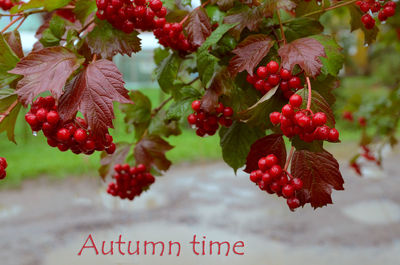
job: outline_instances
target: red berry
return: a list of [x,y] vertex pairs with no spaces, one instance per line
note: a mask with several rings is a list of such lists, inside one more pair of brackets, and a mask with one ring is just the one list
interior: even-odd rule
[[287,204],[291,210],[293,210],[299,207],[300,207],[300,202],[298,198],[294,197],[287,199]]
[[289,198],[292,197],[295,191],[294,187],[292,185],[288,184],[284,186],[283,186],[282,190],[282,194],[285,198]]
[[258,164],[259,169],[263,171],[264,172],[269,168],[267,164],[266,158],[264,157],[263,157],[259,159]]
[[273,177],[267,172],[263,174],[261,179],[264,183],[268,184],[272,182],[273,181]]
[[360,7],[361,11],[365,13],[369,11],[370,7],[369,3],[367,2],[362,2],[360,5]]
[[59,143],[57,146],[60,151],[63,152],[67,151],[69,148],[69,146],[68,145],[63,143]]
[[137,169],[139,173],[147,172],[145,171],[147,170],[145,165],[143,164],[139,164],[138,166],[137,164]]
[[267,65],[267,69],[270,74],[274,74],[278,72],[279,68],[279,64],[275,61],[270,61]]
[[384,11],[386,16],[389,17],[390,17],[394,16],[396,11],[394,10],[396,9],[391,6],[387,6],[385,7],[384,7],[383,11]]
[[325,113],[319,112],[317,113],[315,113],[312,118],[312,122],[313,126],[320,126],[324,125],[327,121],[327,117],[326,117]]
[[32,127],[34,127],[38,125],[39,123],[38,119],[37,119],[36,115],[28,113],[25,115],[25,119],[28,124]]
[[282,168],[278,165],[274,165],[270,168],[269,173],[273,178],[275,178],[279,177],[282,173]]
[[223,115],[226,117],[231,117],[233,114],[233,109],[230,107],[225,107],[224,110]]
[[296,118],[296,123],[301,127],[303,128],[308,127],[311,125],[311,120],[308,116],[304,115],[302,115],[302,116],[297,119]]
[[378,14],[378,18],[380,21],[384,21],[387,20],[388,16],[386,15],[385,10],[381,10]]
[[331,142],[337,142],[339,139],[339,133],[337,129],[333,128],[331,130],[330,128],[328,139]]
[[4,179],[6,176],[6,172],[4,168],[0,165],[0,180]]
[[329,127],[325,126],[321,126],[323,127],[319,127],[315,130],[314,135],[314,137],[318,140],[328,140],[330,130]]
[[301,105],[303,100],[301,96],[297,94],[295,94],[291,96],[289,100],[290,104],[291,105],[295,108],[299,108]]
[[277,112],[271,112],[269,118],[270,116],[270,120],[273,125],[276,125],[280,123],[281,117],[281,113]]
[[80,128],[78,129],[74,132],[74,138],[77,142],[81,143],[85,141],[87,138],[87,132],[83,129]]
[[47,141],[48,145],[52,147],[57,147],[58,145],[58,141],[54,140],[55,139],[48,138]]
[[90,139],[86,140],[86,141],[84,145],[84,149],[88,151],[94,150],[96,147],[96,145],[94,141]]
[[152,1],[151,1],[149,5],[151,9],[155,12],[160,10],[163,6],[162,2],[159,0],[154,0]]
[[293,178],[292,180],[291,178],[290,184],[293,186],[295,190],[299,190],[303,187],[303,183],[301,179],[299,178]]
[[262,176],[259,174],[257,174],[257,171],[252,171],[250,175],[250,180],[255,183],[258,183],[261,179]]
[[274,87],[279,84],[280,79],[279,75],[275,74],[272,74],[268,77],[267,82],[273,87]]
[[42,108],[41,108],[36,112],[36,116],[38,120],[38,121],[43,122],[45,122],[47,117],[47,113],[48,113],[46,109]]
[[292,105],[287,104],[283,106],[282,111],[282,115],[283,115],[288,118],[293,117],[295,113],[294,112]]
[[223,104],[221,103],[219,103],[215,110],[216,110],[217,113],[223,113],[225,108]]
[[270,185],[270,189],[275,193],[278,193],[279,192],[281,187],[280,187],[279,183],[275,181],[276,182],[272,182]]
[[251,84],[254,84],[256,80],[256,78],[249,74],[248,74],[246,78],[246,81]]
[[195,114],[190,114],[187,118],[189,124],[193,125],[196,124],[197,118]]
[[272,168],[270,167],[274,167],[273,166],[278,164],[278,158],[273,154],[268,155],[266,158],[265,157],[267,167]]
[[280,76],[282,80],[289,80],[292,76],[290,71],[284,68],[283,67],[280,71]]
[[260,79],[261,80],[257,80],[254,85],[254,86],[258,91],[262,91],[264,89],[264,85],[265,81]]
[[262,79],[263,79],[267,78],[268,74],[268,72],[267,67],[262,66],[258,67],[258,68],[256,72],[258,77]]
[[289,81],[289,87],[293,89],[299,89],[301,86],[301,81],[299,77],[296,76],[292,77]]
[[62,128],[58,130],[57,135],[57,139],[60,141],[65,142],[69,140],[71,135],[69,131],[65,128]]
[[0,166],[1,166],[5,169],[6,169],[8,165],[6,159],[4,157],[0,157]]
[[196,100],[192,102],[192,106],[191,104],[193,110],[197,112],[200,110],[201,106],[201,102],[200,100]]
[[58,112],[54,111],[51,111],[47,113],[47,117],[46,118],[47,122],[49,122],[49,123],[54,125],[58,123],[60,119]]

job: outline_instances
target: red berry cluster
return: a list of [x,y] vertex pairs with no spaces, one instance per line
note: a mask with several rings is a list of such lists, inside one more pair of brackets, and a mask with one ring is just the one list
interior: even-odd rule
[[6,176],[6,169],[8,165],[6,159],[2,157],[0,157],[0,180],[4,179]]
[[256,71],[256,75],[247,75],[247,82],[251,84],[259,91],[263,94],[265,94],[273,88],[278,85],[284,94],[284,96],[288,99],[298,90],[303,88],[301,80],[298,76],[293,76],[291,72],[284,68],[280,68],[279,63],[275,61],[270,61],[266,66],[262,66],[258,67]]
[[109,154],[114,153],[116,148],[111,135],[107,134],[105,136],[105,142],[104,144],[93,136],[91,131],[88,128],[87,122],[84,119],[77,117],[74,121],[65,123],[61,120],[57,110],[55,99],[50,96],[38,98],[32,105],[30,111],[25,115],[25,119],[31,127],[32,131],[37,132],[42,130],[44,135],[46,136],[48,145],[52,147],[58,147],[59,150],[64,152],[70,149],[73,153],[78,154],[83,153],[88,155],[93,154],[95,150],[100,151],[104,150]]
[[15,4],[10,0],[0,0],[0,8],[6,11],[11,9]]
[[391,1],[389,1],[382,5],[380,2],[373,0],[364,0],[360,1],[355,2],[360,8],[360,10],[364,13],[366,13],[362,16],[361,20],[364,25],[366,29],[372,29],[375,25],[375,20],[371,15],[369,12],[374,13],[378,13],[377,17],[381,21],[385,21],[390,17],[394,16],[395,15],[396,3]]
[[123,31],[128,34],[131,33],[136,29],[147,31],[152,31],[158,26],[156,25],[165,23],[165,18],[167,11],[160,0],[133,0],[135,1],[127,0],[96,0],[98,10],[96,14],[98,18],[103,20],[105,19],[116,28]]
[[260,158],[258,162],[258,169],[251,172],[250,176],[250,180],[258,185],[260,189],[272,194],[276,193],[279,197],[282,196],[287,199],[287,204],[292,211],[300,206],[300,202],[296,195],[296,191],[301,189],[303,185],[302,179],[296,178],[291,178],[290,174],[283,170],[279,164],[278,158],[274,154],[270,154],[270,155]]
[[281,113],[277,112],[270,113],[270,120],[273,125],[278,125],[279,123],[283,134],[290,138],[298,135],[300,139],[306,142],[311,142],[315,140],[322,140],[332,142],[337,142],[339,139],[339,132],[334,128],[330,128],[326,125],[327,119],[325,113],[319,112],[314,114],[309,110],[299,108],[302,104],[302,97],[297,94],[290,96],[289,104],[284,105]]
[[185,53],[189,53],[195,51],[196,47],[192,46],[191,44],[183,33],[183,29],[182,24],[178,23],[166,23],[165,19],[157,21],[157,28],[153,32],[155,36],[159,41],[159,43],[165,47],[169,47],[174,50],[180,51]]
[[196,112],[189,115],[187,119],[190,125],[195,126],[196,130],[196,134],[201,137],[208,135],[214,135],[219,128],[219,125],[227,127],[231,126],[233,122],[231,118],[233,115],[233,109],[230,107],[226,107],[220,102],[216,108],[214,113],[208,113],[201,109],[202,102],[200,100],[196,100],[192,102],[192,109]]
[[126,199],[133,200],[136,196],[140,196],[143,191],[148,189],[150,185],[154,183],[155,179],[153,175],[147,171],[145,165],[141,164],[135,167],[131,167],[127,164],[122,165],[117,163],[114,167],[115,171],[116,172],[114,176],[115,182],[110,182],[107,189],[107,193],[111,194],[113,196],[118,196],[122,199]]

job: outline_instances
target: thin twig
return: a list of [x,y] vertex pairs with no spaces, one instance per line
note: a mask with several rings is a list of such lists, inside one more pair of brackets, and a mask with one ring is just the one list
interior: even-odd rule
[[20,17],[16,18],[9,23],[0,33],[2,34],[6,31],[13,25],[17,22],[22,18],[24,17],[22,16],[18,16]]
[[277,15],[280,27],[281,35],[282,38],[285,46],[286,42],[287,43],[284,31],[283,26],[281,19],[280,12],[278,8],[277,11]]
[[161,106],[159,106],[153,110],[152,115],[153,118],[167,103],[173,99],[173,98],[171,95],[170,97],[163,101],[160,105]]
[[78,35],[79,35],[83,32],[89,27],[90,27],[90,25],[94,23],[95,19],[93,17],[82,29],[78,31]]
[[289,165],[294,153],[294,148],[295,150],[294,146],[292,146],[290,151],[289,156],[287,159],[284,169],[284,171],[287,171]]
[[27,16],[24,16],[24,17],[21,21],[17,26],[15,29],[16,30],[18,30],[20,28],[27,18]]
[[5,112],[0,115],[0,123],[3,122],[3,121],[11,112],[17,105],[18,104],[18,100],[15,100]]
[[199,80],[199,77],[197,77],[188,83],[186,84],[189,86],[193,84],[194,83]]
[[307,107],[307,110],[311,110],[310,107],[311,109],[312,93],[312,89],[310,80],[308,76],[306,78],[307,82],[308,92]]

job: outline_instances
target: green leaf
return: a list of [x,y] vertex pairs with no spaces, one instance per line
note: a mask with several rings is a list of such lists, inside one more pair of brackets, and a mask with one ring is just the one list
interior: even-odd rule
[[91,14],[97,10],[97,6],[95,1],[89,0],[78,0],[75,5],[74,12],[76,16],[83,26],[85,24],[86,20]]
[[258,128],[251,127],[247,124],[235,121],[230,128],[222,127],[219,132],[220,140],[220,145],[222,149],[223,158],[226,163],[233,168],[236,174],[237,169],[245,165],[247,157],[249,153],[251,145],[258,139],[264,136],[264,131]]
[[218,66],[219,59],[213,55],[212,55],[207,51],[198,51],[197,56],[197,66],[200,78],[205,87],[208,88],[216,72],[218,72],[219,64]]
[[238,24],[239,23],[235,23],[233,24],[222,24],[218,27],[212,33],[206,40],[199,48],[197,53],[201,53],[208,50],[211,46],[215,44],[232,28]]
[[88,34],[87,38],[87,42],[91,52],[102,56],[102,58],[111,58],[117,54],[128,55],[129,57],[133,53],[139,52],[141,49],[141,41],[138,35],[139,33],[135,31],[130,34],[126,34],[122,31],[115,29],[111,24],[106,21],[96,19],[96,25],[92,31]]
[[355,5],[351,5],[347,7],[350,9],[351,21],[351,31],[358,30],[356,29],[360,29],[364,32],[365,40],[365,44],[369,44],[373,43],[376,39],[379,32],[379,28],[375,25],[374,28],[370,29],[366,29],[364,25],[361,21],[361,18],[363,14],[359,7]]
[[15,6],[9,11],[13,14],[32,9],[43,8],[43,7],[48,11],[52,11],[65,6],[69,4],[70,0],[30,0],[29,2]]
[[175,100],[173,104],[171,104],[166,113],[166,118],[168,119],[172,119],[179,120],[177,119],[185,120],[187,116],[193,112],[191,107],[191,103],[195,100],[201,98],[202,94],[196,89],[192,87],[183,87],[180,92],[181,92],[178,98],[176,99]]
[[190,0],[180,0],[181,5],[184,6],[190,6],[191,7],[192,6],[191,2],[193,1]]
[[176,136],[181,134],[181,131],[179,127],[179,121],[175,119],[169,119],[166,117],[166,113],[163,109],[157,113],[157,115],[152,118],[149,126],[148,131],[150,135],[158,135],[168,137],[172,135]]
[[121,104],[120,107],[121,111],[125,114],[124,120],[127,127],[126,127],[128,132],[132,132],[133,127],[135,130],[135,135],[137,139],[141,139],[140,138],[148,127],[150,123],[151,117],[151,108],[152,108],[150,99],[141,92],[139,91],[130,91],[130,97],[134,104]]
[[338,45],[336,41],[333,37],[326,35],[315,35],[310,37],[313,38],[320,42],[324,46],[326,57],[320,57],[323,64],[323,66],[321,70],[321,74],[325,76],[329,74],[330,75],[336,77],[339,73],[343,66],[345,60],[344,56],[341,52],[342,48]]
[[46,10],[51,11],[52,11],[65,6],[69,4],[72,1],[70,0],[44,0]]
[[54,36],[55,36],[60,39],[62,38],[66,31],[66,20],[65,20],[59,16],[53,16],[53,17],[50,22],[49,27]]
[[205,7],[206,11],[206,12],[210,19],[212,23],[217,23],[222,24],[223,22],[224,16],[225,18],[225,13],[220,10],[217,6],[211,5],[209,5]]
[[[7,115],[2,121],[0,124],[0,133],[5,132],[7,133],[7,136],[9,140],[15,143],[15,136],[14,131],[16,122],[18,115],[19,112],[21,108],[21,104],[16,102],[18,98],[14,90],[10,89],[1,89],[0,92],[0,113],[4,114],[8,114]],[[13,106],[12,110],[8,113],[4,113],[9,110],[11,106]]]
[[166,93],[170,93],[174,88],[174,81],[177,80],[178,73],[182,60],[180,56],[175,53],[173,53],[163,60],[157,70],[156,69],[157,80],[159,84],[161,89]]
[[312,35],[316,35],[322,33],[324,28],[323,27],[319,21],[314,19],[305,17],[300,17],[302,18],[297,18],[290,22],[285,25],[285,29],[286,27],[285,33],[286,39],[290,42],[294,40]]
[[43,31],[41,39],[39,40],[41,44],[42,43],[44,47],[49,47],[58,46],[60,43],[60,38],[56,37],[49,28],[48,28]]
[[154,50],[154,54],[153,59],[154,57],[154,61],[157,66],[161,64],[163,60],[167,58],[170,54],[170,53],[167,49],[159,47],[155,49]]
[[[298,2],[295,10],[296,16],[297,17],[308,17],[312,18],[317,19],[324,13],[322,12],[314,14],[313,13],[322,10],[323,8],[327,8],[331,5],[329,0],[323,0],[323,5],[319,3],[321,2],[315,1],[300,1]],[[312,14],[314,15],[308,15]]]
[[0,88],[5,87],[18,78],[18,76],[13,74],[8,73],[8,71],[14,68],[19,61],[19,57],[15,54],[6,41],[3,35],[4,34],[0,34],[0,51],[1,49],[0,58]]

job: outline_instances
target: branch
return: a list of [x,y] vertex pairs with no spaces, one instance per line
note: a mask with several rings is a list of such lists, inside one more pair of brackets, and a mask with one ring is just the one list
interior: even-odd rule
[[161,103],[159,107],[155,108],[152,112],[152,117],[154,117],[167,103],[173,99],[173,97],[171,96],[165,100]]
[[5,112],[0,115],[0,123],[3,122],[3,121],[11,112],[17,105],[18,104],[18,100],[15,100]]

